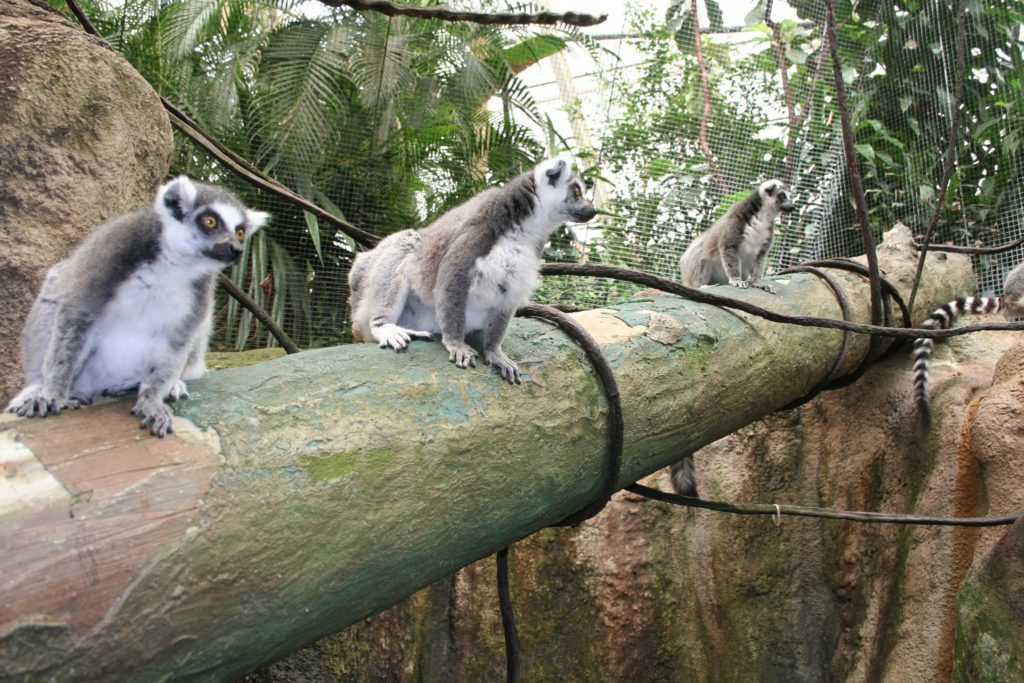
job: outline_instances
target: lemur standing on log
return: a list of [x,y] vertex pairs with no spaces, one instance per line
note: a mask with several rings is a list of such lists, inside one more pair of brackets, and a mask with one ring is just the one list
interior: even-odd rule
[[[775,220],[783,213],[790,213],[795,209],[789,189],[779,180],[772,179],[762,183],[749,196],[733,205],[706,231],[693,240],[680,259],[680,267],[683,284],[692,287],[727,284],[741,288],[756,287],[775,295],[775,288],[762,280],[766,258],[772,242]],[[697,497],[693,458],[691,453],[670,467],[673,487],[681,495]]]
[[357,255],[349,275],[353,336],[356,341],[376,341],[381,348],[405,349],[412,339],[430,339],[439,332],[450,359],[459,369],[474,366],[478,352],[465,342],[465,333],[482,329],[484,362],[495,366],[509,383],[521,384],[519,367],[502,351],[501,344],[516,308],[528,301],[539,280],[539,267],[544,246],[553,230],[565,221],[588,222],[597,212],[584,195],[582,184],[564,158],[545,161],[501,187],[488,189],[449,211],[422,230],[405,230],[386,237],[374,249]]
[[746,198],[736,203],[706,231],[693,240],[680,259],[680,267],[683,283],[691,288],[709,285],[728,284],[741,288],[756,287],[775,294],[774,287],[762,281],[767,255],[772,241],[774,223],[780,214],[792,212],[795,208],[788,189],[780,180],[769,180],[764,182]]
[[[981,314],[1001,311],[1007,318],[1024,315],[1024,262],[1010,271],[1004,283],[1002,296],[993,298],[974,296],[956,299],[936,309],[923,322],[921,327],[927,329],[950,329],[958,316],[965,314]],[[933,418],[930,402],[928,382],[929,378],[929,363],[934,347],[934,340],[929,338],[916,338],[913,345],[913,373],[914,399],[917,405],[921,423],[925,426],[929,426]]]
[[205,372],[205,355],[211,330],[216,274],[239,261],[243,241],[265,223],[269,214],[248,209],[228,190],[179,177],[159,188],[154,204],[103,224],[68,257],[51,268],[27,317],[21,339],[21,355],[26,385],[5,409],[23,417],[44,416],[89,403],[99,394],[115,394],[138,386],[138,398],[132,412],[142,417],[141,426],[161,437],[172,430],[172,413],[164,401],[188,398],[184,380],[197,378]]

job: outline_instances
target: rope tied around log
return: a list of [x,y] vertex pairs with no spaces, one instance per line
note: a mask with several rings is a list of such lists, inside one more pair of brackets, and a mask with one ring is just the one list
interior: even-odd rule
[[[551,323],[567,334],[583,351],[594,370],[608,404],[607,438],[608,442],[601,490],[590,503],[552,526],[574,526],[592,517],[602,511],[617,489],[624,443],[624,424],[618,387],[610,364],[592,335],[575,320],[565,313],[549,306],[532,303],[517,309],[516,316],[538,318]],[[519,680],[521,649],[515,622],[509,584],[508,546],[499,551],[496,556],[499,602],[506,652],[506,680],[511,683]]]
[[[807,272],[825,281],[833,292],[842,311],[844,320],[851,320],[849,301],[844,289],[832,275],[820,269],[822,266],[856,273],[870,279],[877,277],[883,294],[884,320],[886,326],[891,326],[892,312],[891,301],[895,301],[900,309],[903,328],[910,328],[912,323],[909,309],[899,292],[890,281],[863,264],[847,259],[825,259],[816,261],[811,261],[780,271],[780,274]],[[900,339],[883,354],[879,352],[879,345],[871,345],[861,362],[853,371],[840,378],[834,377],[834,373],[842,366],[849,348],[850,339],[848,330],[844,330],[843,344],[832,367],[820,383],[805,395],[788,404],[780,410],[786,410],[798,407],[811,400],[823,391],[829,391],[845,387],[858,380],[874,362],[902,348],[904,340]]]
[[[624,426],[618,389],[611,366],[592,336],[567,314],[550,306],[530,304],[517,310],[517,316],[545,319],[560,328],[582,349],[595,370],[609,406],[608,439],[604,479],[601,492],[583,508],[553,526],[569,526],[578,524],[602,511],[615,491],[624,444]],[[984,527],[1013,524],[1020,518],[1020,514],[994,517],[953,518],[843,510],[780,504],[738,504],[706,500],[669,493],[634,482],[624,488],[646,499],[687,507],[744,515],[769,515],[778,526],[783,515],[872,523],[911,525]],[[820,268],[827,267],[849,271],[868,278],[883,293],[884,322],[889,326],[892,315],[891,301],[895,301],[900,309],[903,326],[908,329],[911,324],[910,312],[898,290],[874,268],[846,259],[828,259],[800,264],[781,273],[807,272],[823,280],[832,291],[843,314],[844,323],[851,319],[849,299],[836,278]],[[516,683],[520,678],[522,652],[515,621],[509,578],[509,545],[496,554],[499,603],[506,653],[506,681]],[[890,346],[885,355],[878,352],[879,344],[872,343],[861,362],[851,373],[839,378],[833,376],[843,364],[849,349],[851,329],[842,328],[844,333],[840,351],[825,377],[808,393],[781,409],[797,408],[822,392],[847,386],[862,376],[873,363],[902,346],[899,342]],[[700,290],[675,285],[672,293],[692,300],[699,299]],[[644,272],[617,268],[624,281],[652,277]],[[592,274],[571,271],[565,274],[579,275]],[[879,338],[876,333],[871,333],[872,342]]]

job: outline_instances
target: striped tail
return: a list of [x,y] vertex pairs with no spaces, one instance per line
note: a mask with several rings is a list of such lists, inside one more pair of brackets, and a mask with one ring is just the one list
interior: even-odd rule
[[[922,324],[923,329],[950,329],[958,316],[966,314],[976,314],[996,312],[1002,308],[1002,298],[968,297],[954,300],[936,309]],[[928,386],[929,372],[928,368],[934,345],[934,340],[927,338],[918,338],[914,340],[913,351],[914,364],[913,369],[914,399],[918,407],[921,423],[926,426],[931,425],[932,417]]]

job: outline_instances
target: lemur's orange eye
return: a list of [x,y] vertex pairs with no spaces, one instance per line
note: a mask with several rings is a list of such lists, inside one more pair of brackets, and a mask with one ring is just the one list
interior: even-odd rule
[[574,185],[573,190],[574,198],[578,199],[581,198],[582,194],[581,190],[579,186],[580,185]]
[[214,215],[210,214],[204,214],[200,219],[200,224],[203,228],[207,230],[211,230],[215,229],[218,225],[217,219]]
[[236,236],[239,241],[243,241],[245,236],[245,231],[243,227],[238,227],[235,231]]

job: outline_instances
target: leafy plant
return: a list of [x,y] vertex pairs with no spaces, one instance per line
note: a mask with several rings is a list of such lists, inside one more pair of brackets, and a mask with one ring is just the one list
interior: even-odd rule
[[[593,51],[597,46],[570,29],[509,28],[385,17],[377,13],[321,8],[315,13],[297,1],[131,0],[117,4],[91,0],[85,7],[101,31],[160,92],[176,103],[226,145],[302,195],[348,221],[380,235],[421,224],[456,203],[533,165],[546,151],[529,122],[543,122],[532,96],[516,75],[528,66],[577,43]],[[346,276],[356,245],[332,225],[263,195],[229,174],[179,136],[172,170],[230,186],[247,202],[272,209],[272,222],[247,249],[247,263],[230,274],[302,347],[335,343],[345,338]],[[244,311],[229,301],[222,306],[217,343],[238,348],[275,343]]]

